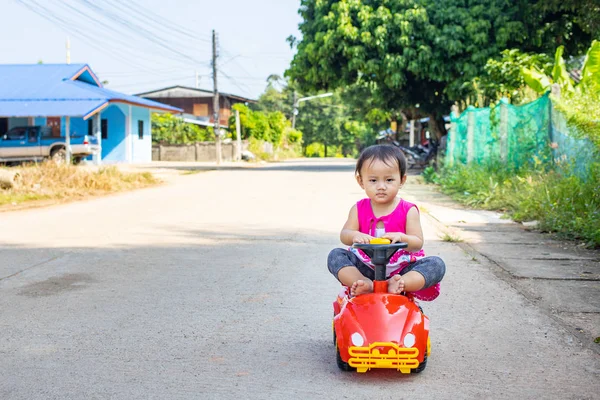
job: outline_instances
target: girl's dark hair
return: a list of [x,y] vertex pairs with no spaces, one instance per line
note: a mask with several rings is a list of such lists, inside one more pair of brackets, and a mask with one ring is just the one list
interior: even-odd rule
[[368,147],[362,151],[357,161],[355,172],[355,174],[360,176],[360,172],[365,162],[369,161],[370,162],[377,160],[381,161],[391,166],[395,162],[398,166],[401,178],[403,178],[406,172],[407,164],[405,156],[400,149],[392,145],[374,145]]

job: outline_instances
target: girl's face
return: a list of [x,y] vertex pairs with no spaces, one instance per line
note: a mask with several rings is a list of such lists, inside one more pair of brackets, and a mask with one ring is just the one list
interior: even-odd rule
[[396,162],[385,162],[378,160],[366,160],[361,169],[360,174],[357,178],[358,183],[365,191],[372,202],[379,204],[386,204],[393,203],[400,188],[406,181],[406,176],[401,178],[399,168]]

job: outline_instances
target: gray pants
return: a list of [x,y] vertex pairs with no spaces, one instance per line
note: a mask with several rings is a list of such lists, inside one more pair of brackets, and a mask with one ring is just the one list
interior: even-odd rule
[[[343,267],[354,266],[367,278],[373,280],[374,278],[374,269],[364,263],[353,253],[347,249],[335,248],[329,254],[327,262],[329,271],[339,280],[338,273]],[[436,256],[429,256],[421,259],[409,265],[402,270],[400,274],[405,274],[410,271],[415,271],[421,274],[425,280],[425,285],[423,289],[433,286],[441,281],[445,274],[445,264],[443,260]]]

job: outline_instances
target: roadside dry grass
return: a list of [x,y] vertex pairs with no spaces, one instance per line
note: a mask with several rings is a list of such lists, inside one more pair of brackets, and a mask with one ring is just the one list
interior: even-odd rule
[[13,188],[9,189],[0,189],[0,211],[4,211],[75,200],[156,185],[162,182],[148,172],[122,172],[115,166],[98,168],[58,165],[50,162],[39,164],[24,165],[17,168],[0,168],[8,172],[18,172],[19,175]]

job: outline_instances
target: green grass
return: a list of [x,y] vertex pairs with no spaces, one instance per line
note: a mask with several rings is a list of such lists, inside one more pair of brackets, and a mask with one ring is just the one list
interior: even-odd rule
[[589,164],[587,175],[584,179],[570,173],[568,169],[545,169],[541,167],[511,171],[501,166],[470,166],[458,165],[443,168],[437,180],[445,193],[466,205],[475,208],[504,211],[516,222],[535,220],[539,221],[538,228],[543,231],[556,233],[559,237],[571,240],[583,241],[590,247],[600,247],[600,163]]
[[450,242],[455,243],[464,241],[458,236],[447,233],[443,233],[445,234],[442,237],[441,235],[441,240],[445,242]]
[[91,196],[99,195],[151,186],[160,183],[150,172],[136,173],[126,173],[113,166],[94,169],[73,166],[57,165],[52,162],[37,164],[30,164],[5,170],[12,172],[18,171],[20,177],[12,189],[0,189],[0,206],[19,205],[41,201],[62,201],[85,198]]

